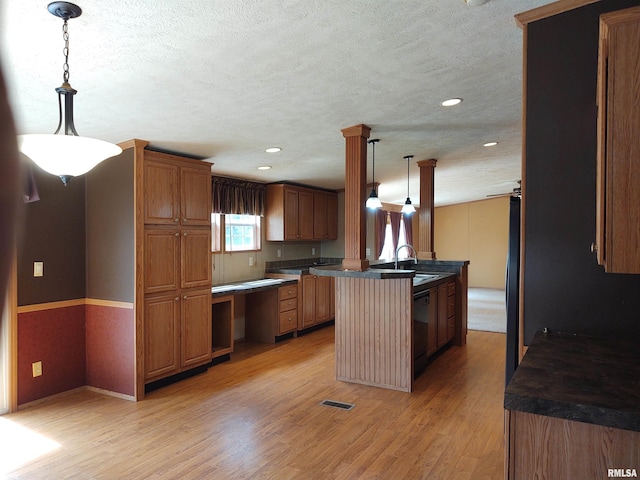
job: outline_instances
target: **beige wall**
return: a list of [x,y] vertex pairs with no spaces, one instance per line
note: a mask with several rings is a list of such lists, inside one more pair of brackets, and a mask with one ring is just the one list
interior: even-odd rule
[[434,241],[437,260],[469,260],[469,286],[478,287],[504,289],[506,263],[508,243],[509,197],[498,198],[435,208],[434,221]]

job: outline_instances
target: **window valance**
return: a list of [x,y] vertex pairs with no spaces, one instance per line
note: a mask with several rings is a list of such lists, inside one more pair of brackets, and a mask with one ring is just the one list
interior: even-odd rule
[[212,176],[212,197],[213,213],[255,215],[264,216],[265,191],[265,185],[259,183],[229,178],[225,177]]

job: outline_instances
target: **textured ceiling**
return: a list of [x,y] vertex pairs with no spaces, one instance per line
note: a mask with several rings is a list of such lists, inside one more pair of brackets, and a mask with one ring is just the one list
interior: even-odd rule
[[[418,160],[436,158],[436,206],[482,199],[487,195],[511,191],[520,177],[521,138],[522,33],[515,23],[513,15],[551,2],[547,0],[492,0],[473,7],[461,0],[193,0],[189,2],[131,0],[89,1],[78,2],[83,16],[69,21],[70,47],[70,84],[79,91],[75,98],[75,124],[80,134],[115,142],[136,138],[147,140],[155,147],[206,157],[219,174],[267,182],[285,180],[334,189],[344,188],[344,140],[339,130],[362,122],[372,128],[371,138],[377,138],[375,180],[380,183],[379,196],[385,202],[403,204],[407,194],[407,166],[404,155],[415,155],[410,165],[410,194],[414,204],[419,204]],[[62,83],[62,21],[47,12],[47,2],[7,0],[2,5],[2,57],[19,133],[52,133],[57,124],[57,101],[54,89]],[[465,99],[459,106],[444,109],[439,102],[455,96]],[[266,154],[265,147],[282,146],[280,154]],[[482,147],[486,141],[499,141],[497,147]],[[259,165],[272,165],[272,170],[257,171]]]

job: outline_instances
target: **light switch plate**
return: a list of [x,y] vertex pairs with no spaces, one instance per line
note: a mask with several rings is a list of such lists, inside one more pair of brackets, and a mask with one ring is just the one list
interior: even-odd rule
[[33,276],[36,277],[43,277],[43,262],[39,261],[35,261],[37,262],[34,262],[34,267]]

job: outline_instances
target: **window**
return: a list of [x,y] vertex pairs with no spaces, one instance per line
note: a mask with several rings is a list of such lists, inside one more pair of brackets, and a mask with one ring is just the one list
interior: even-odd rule
[[[390,222],[387,219],[384,241],[382,251],[379,260],[394,259],[396,253],[393,246],[392,229]],[[400,227],[396,247],[402,245],[407,244],[404,216],[400,221]],[[398,252],[398,260],[409,258],[413,253],[410,249],[405,247]]]
[[220,252],[255,251],[261,249],[261,234],[260,230],[261,222],[261,217],[257,215],[217,214],[212,214],[212,252]]

